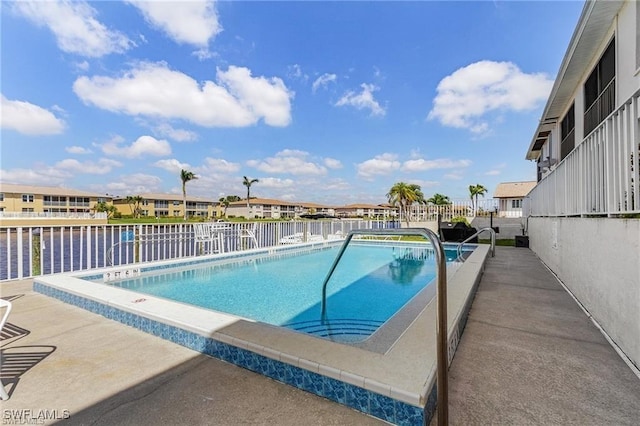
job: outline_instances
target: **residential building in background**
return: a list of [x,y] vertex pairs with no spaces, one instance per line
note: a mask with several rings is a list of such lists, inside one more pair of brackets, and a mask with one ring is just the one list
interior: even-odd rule
[[14,225],[19,221],[28,220],[27,224],[36,225],[36,220],[41,221],[46,220],[51,225],[52,221],[73,219],[77,220],[102,221],[106,222],[106,214],[95,213],[95,205],[99,202],[110,203],[112,200],[110,196],[60,187],[22,185],[6,183],[0,183],[0,216],[3,225]]
[[339,217],[353,217],[390,219],[398,216],[397,208],[390,205],[353,204],[335,208],[335,214]]
[[498,184],[495,190],[493,197],[497,202],[498,211],[497,213],[498,217],[522,217],[522,208],[523,200],[531,190],[536,185],[537,181],[526,181],[524,182],[507,182]]
[[[142,199],[137,207],[140,209],[140,216],[145,217],[184,217],[184,201],[182,195],[178,194],[145,193],[137,195]],[[191,217],[214,218],[221,216],[220,208],[217,201],[209,199],[187,195],[186,202],[187,216]],[[131,202],[125,197],[118,197],[113,199],[113,204],[122,215],[133,216],[136,204]]]

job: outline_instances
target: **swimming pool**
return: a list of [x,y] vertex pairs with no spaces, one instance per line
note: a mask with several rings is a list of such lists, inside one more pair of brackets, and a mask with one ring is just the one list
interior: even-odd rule
[[[435,303],[430,302],[435,292],[435,285],[427,285],[363,342],[337,342],[240,316],[138,292],[105,283],[118,276],[140,277],[225,263],[240,263],[264,257],[291,257],[305,250],[328,250],[341,245],[342,241],[322,241],[290,246],[280,246],[249,250],[245,252],[198,256],[173,261],[152,262],[98,270],[50,275],[34,278],[34,291],[202,353],[242,367],[355,409],[394,424],[420,425],[428,423],[435,411],[436,343],[435,326],[436,322]],[[449,355],[451,361],[464,326],[478,282],[490,251],[488,245],[470,246],[464,262],[457,262],[447,268],[448,329]],[[394,259],[425,259],[425,265],[431,262],[429,252],[403,248],[391,253]]]
[[[268,253],[239,260],[235,259],[215,261],[193,267],[180,267],[175,270],[152,271],[132,278],[109,281],[108,285],[231,314],[250,319],[288,328],[341,342],[358,342],[367,339],[419,292],[432,282],[435,276],[435,263],[431,246],[424,244],[375,244],[364,242],[355,242],[349,246],[327,286],[326,315],[321,316],[321,291],[324,280],[338,252],[338,246],[301,249],[283,254]],[[447,253],[448,262],[454,262],[457,253],[450,249]]]

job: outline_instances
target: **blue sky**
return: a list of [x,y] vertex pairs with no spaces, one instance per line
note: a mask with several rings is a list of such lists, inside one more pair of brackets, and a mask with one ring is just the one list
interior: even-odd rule
[[582,1],[416,1],[288,2],[208,1],[47,2],[2,2],[1,51],[2,134],[0,179],[5,182],[66,187],[121,196],[151,192],[181,192],[180,169],[190,170],[200,178],[187,184],[188,194],[217,199],[226,195],[244,195],[243,176],[260,179],[251,188],[252,196],[338,205],[353,203],[383,203],[391,186],[400,181],[419,184],[427,197],[437,192],[453,198],[467,198],[469,184],[483,184],[491,195],[499,182],[535,180],[535,165],[523,159],[583,6]]

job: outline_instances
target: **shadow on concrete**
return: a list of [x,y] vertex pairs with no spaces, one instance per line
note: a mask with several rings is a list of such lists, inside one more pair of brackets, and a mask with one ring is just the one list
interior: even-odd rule
[[2,341],[2,345],[3,347],[11,343],[14,343],[18,340],[30,334],[30,330],[20,327],[12,323],[7,322],[2,329],[0,335],[0,341]]
[[0,352],[1,365],[0,374],[0,378],[5,389],[8,384],[12,384],[11,388],[7,393],[11,396],[19,381],[20,377],[56,350],[56,346],[44,345],[34,345],[30,346],[19,346],[3,349]]
[[349,408],[281,383],[237,366],[203,355],[198,355],[193,358],[137,384],[129,387],[79,412],[72,412],[66,424],[114,425],[169,424],[214,425],[260,424],[299,425],[303,422],[307,425],[381,425],[385,423]]

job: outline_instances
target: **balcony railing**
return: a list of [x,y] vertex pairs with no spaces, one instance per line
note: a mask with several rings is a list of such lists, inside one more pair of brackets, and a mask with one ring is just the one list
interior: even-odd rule
[[584,115],[584,135],[588,135],[594,129],[607,117],[614,111],[615,107],[615,78],[613,78],[598,97],[587,110]]
[[640,90],[603,121],[550,173],[542,179],[525,200],[524,212],[533,216],[587,216],[591,215],[604,216],[615,216],[640,213],[640,147],[639,106]]

